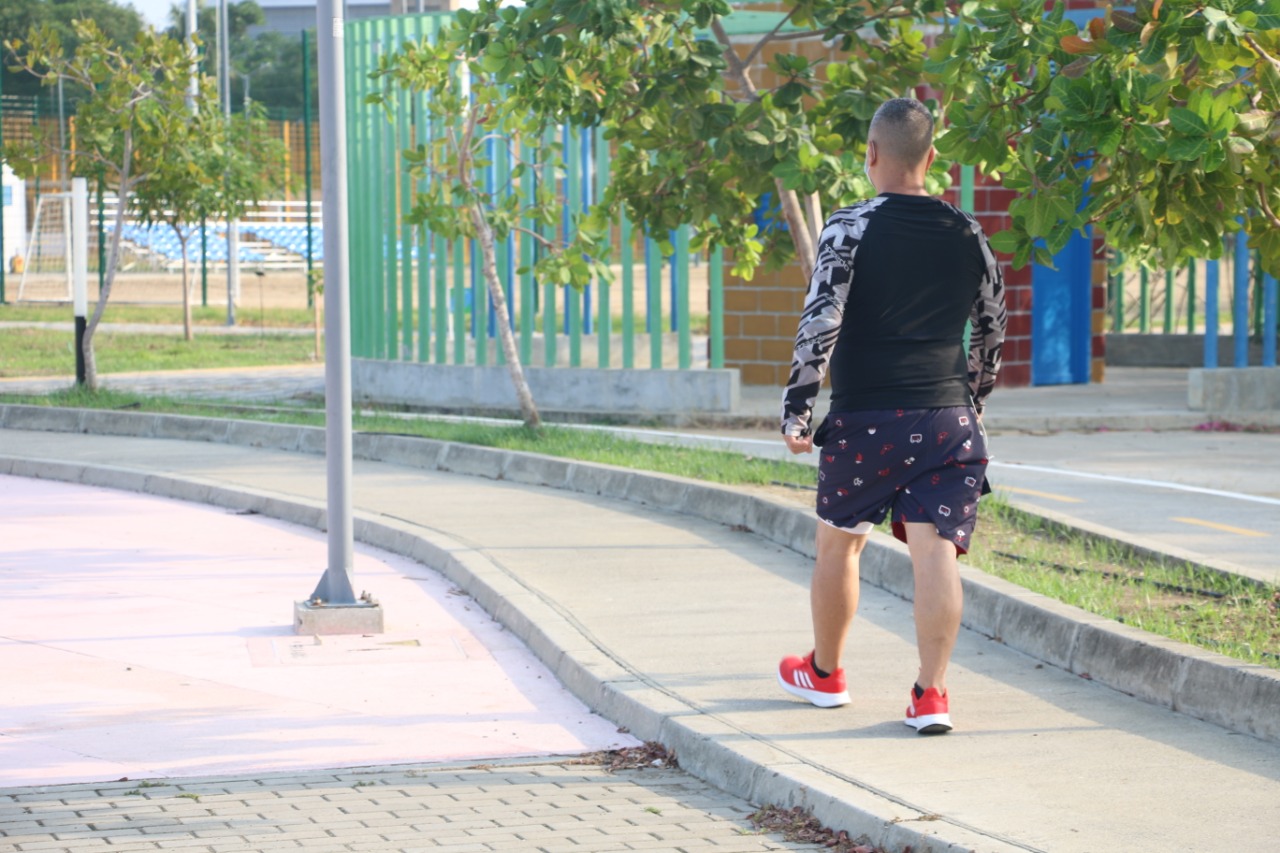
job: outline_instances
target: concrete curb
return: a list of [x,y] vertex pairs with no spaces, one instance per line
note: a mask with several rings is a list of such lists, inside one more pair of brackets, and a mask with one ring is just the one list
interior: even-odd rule
[[[831,769],[804,763],[767,742],[747,738],[715,718],[700,713],[631,670],[591,641],[573,620],[485,556],[440,534],[389,519],[359,516],[354,530],[358,540],[410,557],[443,572],[524,642],[589,706],[646,740],[657,740],[676,751],[686,770],[750,802],[810,808],[819,820],[891,850],[909,846],[918,851],[1027,849],[972,828],[935,820],[912,826],[928,816],[884,792],[874,791]],[[963,566],[966,626],[1041,660],[1139,698],[1259,738],[1280,742],[1280,674],[1143,632],[1072,607]],[[762,498],[682,478],[530,454],[383,434],[357,434],[353,451],[358,458],[602,495],[746,528],[784,547],[812,557],[815,520],[811,513]],[[0,405],[0,428],[108,434],[213,441],[316,454],[323,452],[323,429],[192,417]],[[259,513],[319,529],[324,528],[324,508],[295,498],[125,469],[0,456],[0,474],[49,478],[144,492]],[[863,579],[910,600],[913,574],[905,545],[876,534],[863,556]],[[946,840],[935,834],[945,824]]]

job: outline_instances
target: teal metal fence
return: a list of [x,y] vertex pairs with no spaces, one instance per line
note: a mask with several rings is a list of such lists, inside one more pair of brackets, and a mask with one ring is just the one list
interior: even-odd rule
[[[363,19],[346,23],[350,266],[353,356],[388,360],[481,365],[502,363],[495,318],[479,269],[479,251],[472,241],[450,240],[406,221],[421,183],[410,175],[401,152],[446,130],[430,119],[424,93],[397,92],[389,108],[364,102],[382,84],[369,78],[382,56],[398,51],[407,42],[434,37],[450,18],[449,13]],[[654,242],[624,218],[616,223],[606,260],[613,266],[613,280],[596,280],[581,291],[537,280],[529,270],[542,250],[532,238],[514,233],[497,247],[498,274],[506,293],[523,365],[682,369],[723,366],[723,260],[718,250],[708,257],[692,254],[688,226],[669,236],[675,254],[663,258]],[[530,201],[540,185],[554,184],[565,214],[559,237],[568,238],[571,219],[599,198],[607,186],[612,150],[600,132],[566,126],[557,130],[565,164],[561,179],[550,173],[547,163],[513,178],[516,162],[536,163],[537,151],[515,139],[491,139],[487,167],[477,175],[477,183],[502,198],[515,194]]]
[[1165,334],[1205,334],[1205,366],[1218,367],[1218,339],[1221,334],[1233,333],[1232,363],[1236,366],[1248,366],[1250,338],[1261,343],[1261,365],[1275,367],[1277,337],[1280,333],[1280,318],[1277,314],[1277,280],[1263,271],[1256,252],[1249,250],[1247,239],[1240,233],[1226,237],[1223,256],[1217,260],[1194,260],[1177,269],[1124,269],[1122,255],[1113,256],[1108,283],[1108,308],[1112,333]]

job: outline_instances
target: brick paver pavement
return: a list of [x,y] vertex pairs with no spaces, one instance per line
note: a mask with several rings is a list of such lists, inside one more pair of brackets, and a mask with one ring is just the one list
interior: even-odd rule
[[490,851],[604,853],[608,851],[715,851],[719,853],[823,849],[756,833],[748,819],[753,807],[674,768],[611,769],[565,759],[539,759],[483,764],[458,764],[164,781],[160,784],[132,781],[0,790],[0,849],[54,853],[136,853],[166,849],[186,853],[265,853],[276,851],[392,853]]

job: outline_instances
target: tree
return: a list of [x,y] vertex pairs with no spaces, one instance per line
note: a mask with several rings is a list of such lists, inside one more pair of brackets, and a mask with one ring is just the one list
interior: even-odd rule
[[[267,134],[260,114],[253,111],[226,119],[212,98],[204,98],[194,105],[188,120],[173,127],[166,157],[157,160],[150,178],[138,184],[131,206],[145,222],[164,222],[172,228],[179,242],[182,258],[182,280],[185,340],[193,340],[191,316],[191,279],[189,275],[188,242],[193,232],[192,225],[206,219],[241,219],[249,206],[280,187],[281,174],[272,165],[283,161],[283,143]],[[201,86],[212,87],[212,79],[205,79]]]
[[[394,87],[428,93],[425,108],[443,131],[404,153],[411,175],[422,182],[408,218],[451,240],[476,239],[481,252],[481,267],[495,315],[501,346],[526,426],[536,430],[541,419],[523,373],[502,284],[498,278],[495,243],[516,231],[538,242],[544,253],[533,268],[542,280],[581,287],[594,276],[608,276],[608,268],[598,259],[608,222],[597,215],[579,214],[569,228],[574,236],[567,245],[539,232],[539,225],[556,234],[563,213],[554,189],[562,170],[559,145],[545,141],[546,123],[529,114],[523,104],[509,97],[476,55],[471,30],[459,22],[441,30],[436,38],[406,45],[400,53],[383,56],[378,74],[387,81],[383,95],[375,97],[389,105]],[[538,164],[519,161],[512,171],[512,181],[533,183],[542,172],[532,203],[522,202],[521,193],[502,194],[489,190],[476,178],[478,170],[487,168],[489,142],[508,146],[512,138],[537,151]]]
[[[110,296],[118,266],[125,214],[140,189],[149,189],[150,182],[162,181],[175,156],[174,140],[184,140],[193,121],[192,108],[187,99],[192,70],[187,45],[149,30],[142,31],[131,44],[118,49],[93,21],[75,21],[78,46],[68,57],[59,38],[48,26],[31,32],[26,42],[14,40],[5,45],[17,55],[19,66],[51,86],[61,77],[82,87],[89,95],[78,107],[73,169],[79,174],[96,177],[101,174],[105,183],[116,191],[118,200],[103,283],[95,310],[87,325],[83,345],[88,389],[97,390],[97,373],[92,340]],[[6,144],[4,154],[18,174],[30,176],[41,151],[57,150],[57,139],[38,133],[33,140]],[[195,115],[214,113],[212,87],[205,85],[195,100]]]
[[[73,22],[77,19],[90,19],[95,21],[112,46],[118,47],[133,42],[144,28],[143,19],[132,6],[119,4],[110,0],[24,0],[0,4],[0,44],[25,37],[30,31],[43,27],[50,28],[57,36],[68,53],[73,53],[78,45],[79,36]],[[8,62],[4,62],[0,72],[3,77],[3,92],[7,95],[35,96],[40,92],[41,82],[39,78],[23,71],[11,69]],[[79,96],[78,92],[67,94]]]
[[1012,228],[992,238],[997,249],[1013,253],[1018,267],[1034,258],[1044,262],[1063,247],[1073,232],[1092,222],[1102,227],[1108,243],[1136,262],[1159,262],[1169,268],[1189,258],[1217,258],[1223,253],[1223,235],[1244,229],[1271,275],[1280,273],[1280,0],[1139,0],[1134,11],[1099,9],[1082,32],[1066,18],[1060,1],[1046,14],[1041,0],[1000,0],[987,6],[967,2],[929,56],[928,70],[947,94],[946,115],[951,128],[937,141],[940,152],[999,176],[1021,195],[1011,206]]
[[[685,0],[679,3],[602,0],[531,0],[522,9],[502,8],[493,0],[481,0],[476,11],[457,14],[484,69],[542,119],[603,127],[618,146],[605,205],[611,214],[623,209],[668,251],[667,234],[680,223],[697,223],[694,248],[717,245],[733,249],[737,274],[749,275],[766,254],[773,263],[795,254],[806,276],[811,272],[824,209],[866,196],[871,189],[861,171],[867,128],[878,104],[921,83],[926,40],[916,25],[943,11],[943,0],[802,0],[770,19],[768,32],[738,44],[730,32],[732,11],[727,0]],[[821,37],[837,43],[847,60],[812,59],[785,48],[794,41]],[[784,228],[758,232],[753,215],[767,193],[778,200]],[[777,85],[765,86],[754,68],[768,54]],[[930,178],[935,191],[947,185],[943,163]]]

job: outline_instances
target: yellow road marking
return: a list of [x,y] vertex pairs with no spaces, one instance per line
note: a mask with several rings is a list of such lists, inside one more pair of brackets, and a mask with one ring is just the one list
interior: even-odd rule
[[1002,485],[998,489],[1017,494],[1039,497],[1061,502],[1066,503],[1084,503],[1083,499],[1066,496],[1029,489]]
[[1201,526],[1235,534],[1254,537],[1266,537],[1270,535],[1269,533],[1231,526],[1214,522],[1187,517],[1172,517],[1171,520],[1183,523]]

